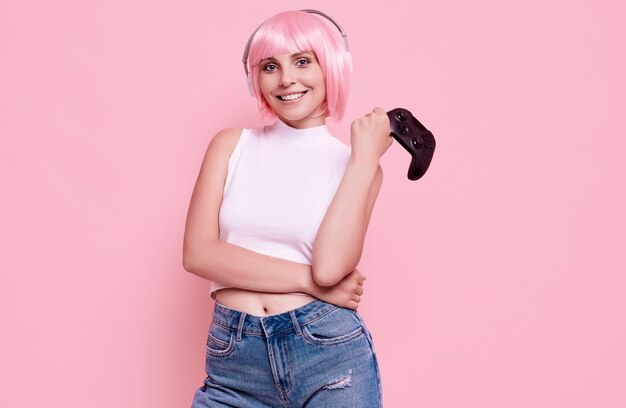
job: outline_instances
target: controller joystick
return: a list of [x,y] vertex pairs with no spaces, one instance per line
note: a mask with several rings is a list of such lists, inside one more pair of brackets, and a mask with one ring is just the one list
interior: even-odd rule
[[391,136],[397,141],[411,154],[412,158],[408,171],[408,178],[411,180],[417,180],[425,174],[431,162],[434,152],[436,144],[433,134],[414,117],[411,112],[403,108],[397,108],[387,112],[390,122]]

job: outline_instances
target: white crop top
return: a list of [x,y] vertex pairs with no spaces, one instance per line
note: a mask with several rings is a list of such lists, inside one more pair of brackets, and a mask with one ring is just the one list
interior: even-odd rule
[[[329,132],[326,125],[303,129],[294,129],[279,120],[273,125],[257,129],[244,129],[228,161],[228,171],[224,187],[223,199],[219,214],[219,239],[259,253],[300,263],[312,264],[312,247],[316,234],[346,169],[352,150]],[[216,290],[229,287],[214,281],[210,294],[214,300]]]

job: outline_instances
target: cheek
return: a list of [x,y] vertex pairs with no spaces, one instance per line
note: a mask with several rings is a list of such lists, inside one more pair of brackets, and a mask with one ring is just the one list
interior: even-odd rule
[[311,78],[312,83],[315,83],[315,86],[325,92],[326,87],[325,86],[325,81],[323,73],[320,68],[320,70],[314,73]]
[[270,80],[272,79],[267,76],[268,75],[263,75],[261,72],[257,78],[258,84],[261,91],[264,95],[268,93],[271,87]]
[[260,88],[261,90],[261,94],[262,96],[266,101],[269,100],[270,96],[266,90],[262,87]]
[[319,91],[320,95],[321,98],[325,99],[326,97],[326,87],[325,82],[323,79],[319,81],[316,86]]
[[269,103],[271,100],[270,88],[268,86],[267,81],[261,81],[259,82],[259,86],[261,93],[261,94],[264,100]]

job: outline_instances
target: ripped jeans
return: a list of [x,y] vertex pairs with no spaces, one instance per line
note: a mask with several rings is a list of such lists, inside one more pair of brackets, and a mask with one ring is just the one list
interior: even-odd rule
[[206,378],[203,386],[196,390],[191,408],[209,407],[268,408],[318,408],[322,407],[345,408],[382,408],[382,390],[379,370],[371,335],[357,311],[341,307],[316,299],[308,304],[284,313],[262,317],[231,309],[217,302],[214,307],[213,320],[209,328],[206,350]]

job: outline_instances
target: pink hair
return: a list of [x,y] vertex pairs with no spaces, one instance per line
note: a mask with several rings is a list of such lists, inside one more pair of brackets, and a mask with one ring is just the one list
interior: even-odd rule
[[344,116],[349,88],[349,66],[350,62],[340,33],[335,27],[325,23],[324,18],[307,12],[299,11],[288,11],[277,14],[266,21],[262,25],[254,35],[249,51],[249,60],[252,89],[257,100],[261,115],[267,119],[275,119],[276,115],[262,95],[258,81],[260,69],[259,64],[261,60],[280,54],[311,51],[315,54],[324,75],[326,87],[326,99],[322,107],[323,114],[339,120]]

